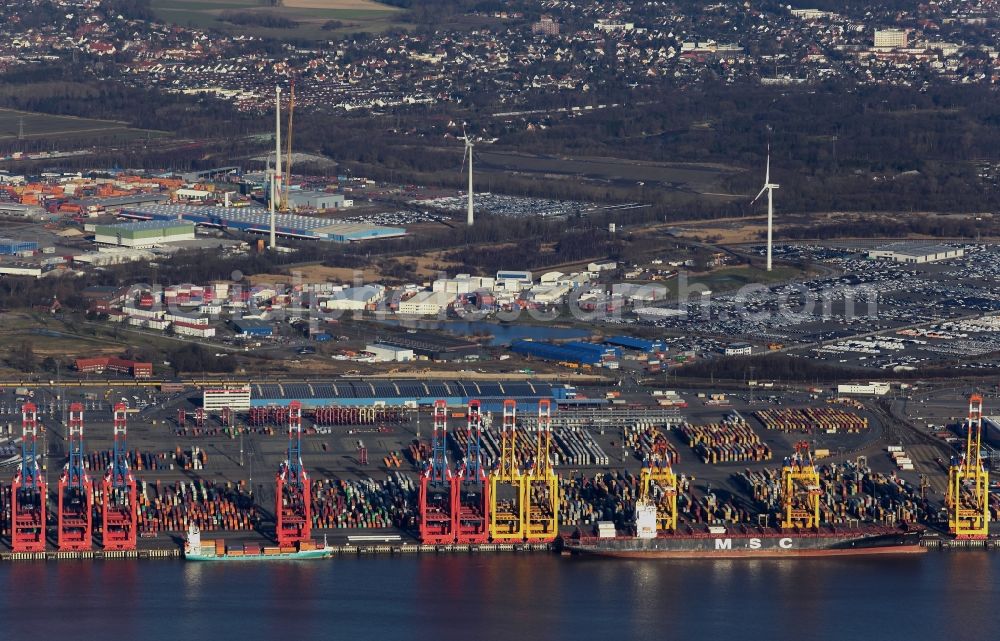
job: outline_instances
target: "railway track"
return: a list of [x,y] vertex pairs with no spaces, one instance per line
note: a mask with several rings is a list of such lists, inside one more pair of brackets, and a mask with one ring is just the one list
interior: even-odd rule
[[885,445],[901,445],[913,461],[915,470],[926,477],[931,489],[941,497],[947,492],[947,479],[938,461],[948,461],[952,454],[951,448],[937,439],[919,430],[904,417],[899,415],[898,409],[892,400],[881,400],[876,402],[873,411],[884,424],[883,440]]

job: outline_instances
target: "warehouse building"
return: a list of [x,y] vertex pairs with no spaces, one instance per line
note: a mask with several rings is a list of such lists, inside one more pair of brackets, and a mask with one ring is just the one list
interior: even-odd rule
[[356,287],[350,287],[334,293],[333,297],[321,302],[320,306],[329,311],[362,311],[376,304],[385,297],[385,286],[375,284]]
[[495,289],[498,291],[505,291],[518,292],[524,289],[530,288],[533,282],[531,271],[502,270],[497,272],[495,280]]
[[439,335],[427,332],[418,331],[403,335],[387,337],[380,337],[379,343],[408,349],[412,350],[415,355],[436,361],[475,360],[481,356],[481,348],[477,343],[446,335]]
[[667,295],[667,288],[662,285],[653,284],[625,283],[614,283],[612,286],[612,295],[616,297],[621,297],[627,299],[633,303],[649,303],[664,299]]
[[415,355],[412,349],[381,343],[374,343],[366,346],[365,351],[372,354],[376,362],[408,362],[414,360]]
[[561,285],[545,286],[539,285],[531,288],[529,294],[532,301],[539,305],[552,305],[560,303],[569,293],[571,289],[569,285]]
[[469,274],[459,274],[452,278],[443,278],[435,280],[432,284],[432,290],[436,292],[446,292],[458,295],[468,294],[483,290],[492,291],[495,285],[495,279],[487,277],[475,277]]
[[25,276],[40,278],[43,273],[41,265],[17,262],[19,263],[5,263],[0,266],[0,275]]
[[150,251],[136,248],[121,248],[101,247],[99,251],[83,253],[72,257],[74,263],[88,264],[94,266],[104,266],[122,264],[131,262],[148,261],[153,261],[156,257],[154,253]]
[[38,206],[6,202],[0,202],[0,215],[9,217],[32,218],[40,218],[46,215],[47,212],[42,208]]
[[27,241],[22,241],[5,238],[0,238],[0,255],[6,255],[10,256],[37,251],[39,246],[37,242]]
[[[138,220],[184,220],[198,225],[229,229],[247,233],[268,234],[270,229],[270,215],[267,209],[255,207],[230,208],[214,206],[163,205],[149,205],[122,209],[121,216]],[[322,218],[284,214],[276,214],[275,219],[276,232],[279,236],[347,243],[366,240],[399,237],[406,235],[405,228],[385,227],[362,223],[340,222]]]
[[302,208],[320,210],[340,209],[353,206],[353,201],[345,199],[344,195],[317,191],[289,191],[287,198],[289,206],[298,209]]
[[187,183],[196,183],[207,178],[225,178],[229,176],[239,176],[241,173],[241,168],[237,166],[226,166],[211,169],[189,172],[180,174],[180,178]]
[[612,271],[618,268],[618,263],[615,261],[601,261],[597,262],[592,262],[588,264],[587,268],[590,273],[597,273],[605,271]]
[[545,360],[599,366],[616,363],[620,356],[620,350],[614,347],[609,347],[583,342],[570,342],[561,344],[539,341],[517,339],[511,343],[510,350],[515,353]]
[[292,400],[298,400],[307,408],[330,406],[351,407],[372,407],[377,405],[399,407],[433,404],[438,399],[445,400],[449,406],[464,406],[472,399],[481,400],[483,411],[496,414],[502,411],[504,398],[517,401],[519,412],[536,412],[539,399],[550,399],[557,402],[575,397],[575,389],[570,385],[531,381],[462,381],[452,380],[430,381],[400,379],[396,380],[351,381],[296,383],[260,383],[251,385],[251,406],[287,406]]
[[204,190],[193,189],[185,188],[179,188],[174,193],[175,197],[180,200],[202,202],[206,201],[214,197],[214,193]]
[[964,257],[964,248],[958,248],[941,245],[931,245],[920,243],[896,243],[869,251],[868,259],[885,259],[908,264],[920,264]]
[[169,201],[169,195],[157,193],[139,193],[131,195],[99,198],[88,198],[72,201],[89,214],[95,214],[107,211],[115,211],[124,207],[156,203],[161,203]]
[[112,245],[135,248],[146,248],[169,243],[194,240],[195,236],[195,227],[192,223],[183,221],[154,220],[108,225],[94,225],[95,243],[106,245]]
[[238,335],[246,337],[269,337],[273,335],[273,327],[267,323],[245,319],[238,319],[231,321],[234,330]]
[[612,336],[604,339],[605,344],[646,353],[652,353],[664,350],[664,343],[660,340],[653,340],[643,339],[626,336]]

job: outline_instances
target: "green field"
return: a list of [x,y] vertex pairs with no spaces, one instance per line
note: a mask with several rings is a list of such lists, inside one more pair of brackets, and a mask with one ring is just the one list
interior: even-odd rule
[[18,139],[22,132],[24,140],[33,140],[50,138],[69,139],[76,138],[133,137],[145,136],[149,134],[162,135],[163,132],[148,132],[144,130],[130,128],[125,122],[81,118],[5,109],[0,109],[0,140]]
[[805,272],[794,267],[782,265],[775,265],[770,273],[756,266],[744,266],[726,267],[701,275],[692,275],[689,280],[701,282],[714,291],[732,291],[749,284],[758,284],[767,285],[805,276]]
[[518,172],[527,174],[558,175],[626,186],[634,186],[641,182],[650,186],[717,196],[726,196],[723,184],[724,179],[743,171],[735,167],[704,163],[688,163],[648,162],[617,158],[593,157],[568,157],[545,155],[536,155],[491,150],[477,152],[479,167],[482,171]]
[[[755,266],[744,266],[727,267],[704,273],[688,273],[687,278],[687,285],[688,291],[695,291],[695,286],[703,286],[716,294],[736,291],[747,285],[756,284],[767,286],[776,283],[807,276],[807,272],[791,266],[783,265],[775,265],[773,271],[769,272]],[[679,279],[675,278],[662,283],[666,286],[667,294],[667,300],[677,300],[679,285]]]
[[[396,8],[362,0],[328,0],[328,7],[320,8],[287,6],[277,7],[266,7],[258,0],[152,0],[151,7],[161,19],[180,25],[275,38],[292,38],[322,40],[344,33],[367,32],[381,32],[389,29],[402,27],[398,20],[404,13]],[[220,14],[227,11],[244,12],[261,12],[294,21],[299,25],[294,28],[272,28],[253,25],[237,25],[219,19]],[[325,30],[321,27],[327,22],[333,20],[342,22],[343,26],[334,30]]]

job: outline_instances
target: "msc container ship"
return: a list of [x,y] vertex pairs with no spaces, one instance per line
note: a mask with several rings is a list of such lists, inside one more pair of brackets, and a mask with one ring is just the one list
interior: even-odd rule
[[657,532],[655,505],[640,502],[636,507],[636,536],[618,536],[606,527],[599,527],[599,536],[584,536],[578,534],[562,539],[563,549],[574,554],[624,558],[777,558],[915,554],[926,552],[920,543],[922,532],[914,529],[865,526],[847,528],[824,526],[807,531],[787,531],[774,528],[743,526],[730,527],[710,526],[699,529],[691,528],[686,532]]
[[184,559],[190,561],[268,561],[311,560],[331,557],[334,551],[324,540],[323,547],[318,547],[313,541],[304,541],[299,543],[298,547],[273,547],[248,544],[239,549],[228,549],[223,539],[202,542],[199,528],[191,524],[188,529],[184,547]]

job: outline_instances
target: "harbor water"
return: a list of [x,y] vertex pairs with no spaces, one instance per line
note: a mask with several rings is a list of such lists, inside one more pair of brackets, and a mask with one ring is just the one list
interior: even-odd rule
[[339,557],[329,561],[240,564],[137,561],[5,563],[0,568],[7,594],[0,604],[5,639],[89,638],[194,639],[273,639],[474,640],[699,639],[892,640],[924,641],[997,639],[1000,635],[1000,555],[995,552],[931,552],[921,557],[852,559],[695,561],[630,561],[570,559],[546,554],[508,554]]

